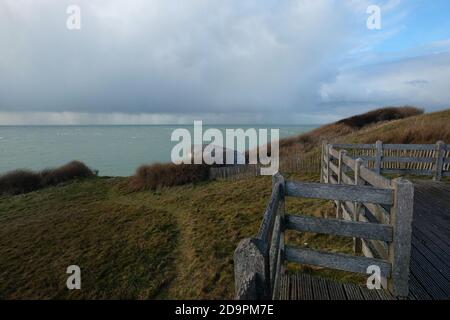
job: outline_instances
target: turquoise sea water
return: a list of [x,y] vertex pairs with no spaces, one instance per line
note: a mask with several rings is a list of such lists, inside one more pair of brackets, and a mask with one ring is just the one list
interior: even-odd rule
[[[98,169],[101,176],[131,176],[139,165],[157,162],[169,162],[172,147],[177,143],[170,140],[172,131],[178,128],[186,128],[193,132],[193,126],[167,125],[149,125],[147,126],[5,126],[0,126],[0,174],[14,169],[23,168],[37,170],[58,166],[73,160],[79,160],[84,162],[93,169]],[[233,126],[221,125],[213,127],[223,130],[227,128],[233,129],[240,128],[247,129],[276,128],[280,129],[280,138],[296,135],[312,129],[317,126]],[[203,131],[210,127],[203,125]]]

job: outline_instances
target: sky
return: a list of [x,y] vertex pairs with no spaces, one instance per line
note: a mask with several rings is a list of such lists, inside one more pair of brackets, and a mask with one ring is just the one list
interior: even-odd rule
[[[0,125],[71,124],[179,124],[202,120],[206,123],[311,124],[325,123],[384,106],[414,105],[432,111],[448,108],[450,103],[450,1],[444,0],[191,0],[1,0],[0,5]],[[374,5],[381,9],[381,29],[369,29],[367,8]],[[66,9],[75,4],[80,10],[80,29],[67,29],[67,20],[73,16]]]

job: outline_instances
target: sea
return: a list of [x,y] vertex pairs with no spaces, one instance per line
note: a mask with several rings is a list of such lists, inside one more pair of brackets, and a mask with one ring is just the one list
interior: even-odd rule
[[[98,170],[100,176],[128,176],[133,175],[137,167],[143,164],[170,162],[172,149],[178,142],[171,142],[172,131],[183,127],[193,133],[193,125],[116,125],[106,126],[101,126],[0,126],[0,174],[17,169],[41,170],[47,168],[57,167],[73,160],[78,160],[83,162],[93,169]],[[250,128],[261,129],[279,129],[280,138],[294,136],[316,128],[318,125],[217,125],[211,126],[203,125],[203,132],[209,128],[217,128],[224,133],[226,129],[236,129],[241,128],[245,130]]]

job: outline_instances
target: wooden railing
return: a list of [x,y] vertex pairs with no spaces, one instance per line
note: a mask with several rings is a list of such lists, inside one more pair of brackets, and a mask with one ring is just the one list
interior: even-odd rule
[[[237,299],[268,299],[277,297],[281,278],[284,272],[284,262],[291,262],[337,269],[346,271],[366,274],[369,266],[379,266],[382,278],[387,281],[380,281],[396,296],[406,296],[408,292],[409,265],[410,255],[413,185],[409,182],[400,178],[391,181],[366,168],[358,162],[358,176],[370,181],[370,185],[363,185],[359,182],[354,185],[286,181],[279,173],[273,179],[273,189],[270,201],[266,209],[258,235],[254,238],[242,240],[235,252],[235,282]],[[353,237],[357,245],[361,239],[386,243],[386,253],[384,257],[350,255],[312,250],[285,245],[284,240],[284,230],[291,230]],[[342,220],[338,213],[337,219],[327,219],[295,215],[285,213],[284,204],[286,196],[333,200],[340,204],[339,208],[345,208],[348,217]],[[376,215],[386,214],[387,218],[383,222],[366,220],[356,215],[364,205],[369,206]],[[356,161],[341,153],[340,159],[349,166],[356,165]],[[335,178],[330,175],[328,181]],[[331,161],[327,169],[332,166]]]
[[[279,167],[279,171],[285,173],[318,173],[321,167],[320,154],[312,154],[305,156],[298,154],[294,154],[285,157],[281,157]],[[240,165],[217,167],[211,167],[209,170],[209,179],[212,180],[220,179],[237,180],[245,178],[259,176],[260,174],[261,165],[242,164],[244,165]]]
[[238,180],[243,178],[259,176],[260,174],[260,165],[255,165],[246,164],[244,165],[225,166],[221,167],[211,167],[209,170],[209,180],[223,179]]
[[324,168],[323,162],[327,163],[330,160],[325,157],[335,157],[329,153],[329,149],[339,152],[341,150],[346,150],[346,155],[354,159],[362,159],[366,168],[372,169],[379,174],[387,174],[418,175],[433,176],[434,180],[439,181],[442,177],[446,177],[450,176],[450,145],[440,141],[435,144],[384,144],[380,140],[373,144],[327,144],[325,141],[322,146],[322,155],[326,158],[322,159],[322,168]]

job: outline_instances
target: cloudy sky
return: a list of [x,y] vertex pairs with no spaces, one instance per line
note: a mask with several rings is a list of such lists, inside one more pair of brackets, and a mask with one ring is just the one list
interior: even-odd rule
[[[57,124],[192,123],[193,119],[213,123],[324,123],[380,106],[413,104],[430,111],[450,107],[450,1],[445,0],[143,0],[0,0],[0,124]],[[381,30],[369,30],[366,25],[369,5],[381,6]],[[77,5],[81,11],[81,30],[69,30],[66,26],[69,5]]]

